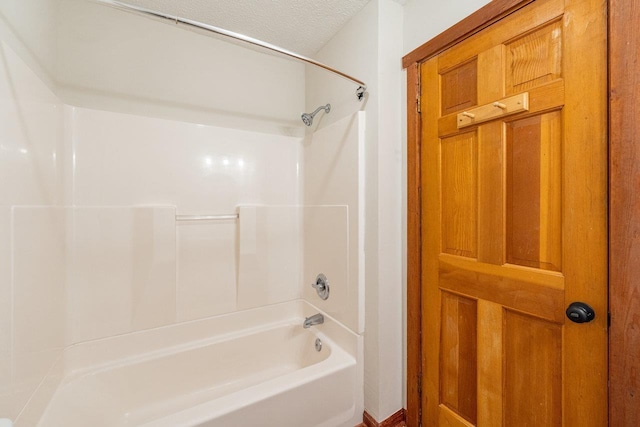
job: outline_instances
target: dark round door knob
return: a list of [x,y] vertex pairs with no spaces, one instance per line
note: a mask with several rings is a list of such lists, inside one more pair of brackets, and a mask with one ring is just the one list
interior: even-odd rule
[[595,317],[595,312],[592,307],[585,303],[581,302],[572,302],[566,310],[566,314],[569,319],[570,320],[576,323],[586,323],[592,321]]

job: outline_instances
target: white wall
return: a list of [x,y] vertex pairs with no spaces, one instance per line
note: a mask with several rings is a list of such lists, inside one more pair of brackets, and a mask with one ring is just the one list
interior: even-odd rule
[[307,69],[307,110],[313,110],[319,105],[329,102],[332,106],[332,113],[322,117],[313,128],[320,128],[341,119],[359,109],[366,111],[365,166],[365,194],[364,223],[361,235],[364,239],[365,329],[365,410],[378,420],[384,420],[402,407],[403,386],[402,381],[403,354],[402,349],[402,306],[400,162],[401,152],[401,131],[402,123],[399,105],[401,97],[402,6],[392,0],[373,0],[316,54],[316,59],[365,81],[369,89],[365,102],[359,103],[355,98],[356,85],[311,68]]
[[404,391],[402,369],[405,358],[402,349],[403,336],[402,331],[403,314],[402,309],[403,302],[402,295],[403,282],[402,273],[402,220],[405,216],[402,211],[402,190],[404,186],[401,179],[402,163],[401,135],[405,122],[398,105],[402,99],[402,72],[398,55],[403,50],[399,35],[403,24],[402,8],[396,3],[387,1],[380,4],[379,35],[379,59],[380,121],[378,155],[378,271],[379,290],[378,301],[380,410],[379,414],[383,420],[403,406]]

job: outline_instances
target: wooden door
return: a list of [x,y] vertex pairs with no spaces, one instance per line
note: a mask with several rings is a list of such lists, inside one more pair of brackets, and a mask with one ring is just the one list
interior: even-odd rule
[[[538,0],[421,64],[422,170],[422,285],[423,311],[422,424],[430,426],[607,426],[607,161],[606,2],[601,0]],[[573,301],[587,302],[596,312],[594,320],[579,324],[568,320],[564,310]]]

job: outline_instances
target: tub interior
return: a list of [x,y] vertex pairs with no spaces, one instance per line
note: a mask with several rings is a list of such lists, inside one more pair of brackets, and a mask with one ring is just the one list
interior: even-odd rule
[[315,349],[317,334],[297,323],[290,323],[239,336],[190,345],[190,348],[172,349],[170,353],[160,355],[156,352],[150,356],[141,355],[132,359],[116,362],[65,380],[53,398],[40,424],[41,427],[67,426],[136,426],[264,382],[321,362],[330,356],[332,350],[327,338],[320,352]]

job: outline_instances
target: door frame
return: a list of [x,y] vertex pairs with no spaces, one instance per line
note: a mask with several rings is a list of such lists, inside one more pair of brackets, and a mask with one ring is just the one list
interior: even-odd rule
[[[609,136],[609,309],[611,321],[609,332],[609,425],[631,426],[640,416],[640,380],[626,374],[633,369],[640,370],[640,356],[636,353],[640,345],[640,334],[629,334],[631,328],[639,329],[640,317],[640,197],[635,183],[640,182],[640,121],[634,113],[640,114],[640,61],[634,61],[640,54],[640,34],[633,24],[640,21],[640,8],[633,5],[636,0],[608,0]],[[421,134],[419,65],[423,62],[460,42],[535,0],[495,0],[403,57],[403,66],[407,71],[407,421],[408,427],[420,426],[422,402],[421,383],[422,356],[421,351],[422,312],[421,270],[421,181],[420,160]]]

